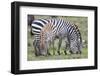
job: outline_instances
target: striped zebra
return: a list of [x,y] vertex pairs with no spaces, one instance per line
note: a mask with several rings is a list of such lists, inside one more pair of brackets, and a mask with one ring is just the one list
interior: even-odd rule
[[34,20],[31,25],[31,34],[34,35],[33,46],[34,44],[35,52],[36,57],[37,56],[42,54],[42,55],[46,53],[47,53],[47,49],[45,47],[45,51],[41,52],[42,48],[41,50],[40,45],[41,41],[40,43],[41,36],[41,32],[44,26],[49,23],[49,20],[43,19],[36,19],[38,20]]
[[[66,39],[67,40],[66,43],[66,47],[65,49],[66,49],[68,45],[67,44],[69,44],[70,52],[73,53],[81,53],[82,43],[81,33],[80,32],[77,26],[76,25],[71,23],[71,22],[63,20],[64,19],[39,19],[32,22],[32,32],[34,35],[34,44],[36,52],[36,55],[45,55],[49,54],[49,53],[48,49],[50,44],[53,43],[56,38],[59,38],[58,51],[57,49],[59,55],[60,53],[60,48],[62,43],[62,39]],[[67,50],[63,51],[66,53],[64,54],[67,54],[66,51]]]

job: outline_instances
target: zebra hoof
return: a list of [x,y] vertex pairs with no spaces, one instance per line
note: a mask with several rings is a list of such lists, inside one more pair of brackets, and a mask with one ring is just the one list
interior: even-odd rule
[[39,54],[35,53],[35,56],[39,56]]
[[69,50],[70,54],[74,54],[71,50],[70,52]]
[[75,53],[77,54],[81,54],[83,52],[79,51],[77,52]]
[[67,53],[68,52],[64,51],[64,54],[67,55]]
[[58,50],[58,55],[62,55],[61,54]]
[[48,55],[51,55],[49,52]]

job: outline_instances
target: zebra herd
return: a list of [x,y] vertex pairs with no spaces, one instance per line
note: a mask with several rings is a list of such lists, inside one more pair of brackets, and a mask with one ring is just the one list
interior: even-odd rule
[[62,42],[62,40],[65,40],[65,44],[66,44],[64,49],[64,53],[67,54],[67,50],[65,49],[69,48],[69,52],[72,54],[81,54],[82,50],[82,41],[81,34],[78,28],[78,26],[68,21],[66,21],[62,19],[56,19],[52,18],[54,19],[39,19],[32,21],[31,26],[31,32],[34,36],[33,47],[34,45],[35,50],[35,54],[36,56],[43,55],[43,56],[50,55],[50,51],[49,49],[52,44],[54,49],[55,46],[54,45],[56,39],[59,39],[58,48],[57,47],[57,52],[60,56],[60,53],[61,55],[60,50]]

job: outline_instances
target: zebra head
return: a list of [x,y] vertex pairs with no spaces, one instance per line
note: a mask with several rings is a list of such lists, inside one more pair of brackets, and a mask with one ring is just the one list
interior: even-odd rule
[[70,52],[73,54],[81,54],[82,49],[81,45],[82,46],[80,41],[76,40],[72,41],[70,41]]
[[48,55],[49,45],[52,43],[53,39],[53,35],[52,26],[51,28],[50,24],[47,24],[41,31],[40,37],[41,35],[40,40],[40,46],[39,47],[40,51],[40,55]]
[[48,54],[49,42],[50,42],[49,39],[46,34],[43,36],[43,31],[42,34],[39,45],[39,51],[40,55],[43,55],[44,56]]
[[76,42],[71,42],[70,45],[70,50],[71,54],[75,54],[79,52],[79,48]]
[[41,56],[46,56],[47,54],[48,49],[49,45],[48,47],[48,42],[44,40],[37,41],[35,40],[34,39],[33,43],[35,51],[35,55],[38,56],[43,55]]
[[72,29],[71,30],[73,31],[68,34],[68,38],[70,45],[70,52],[74,54],[81,54],[82,48],[82,39],[80,31],[78,28],[78,26],[74,24],[74,25],[71,26]]

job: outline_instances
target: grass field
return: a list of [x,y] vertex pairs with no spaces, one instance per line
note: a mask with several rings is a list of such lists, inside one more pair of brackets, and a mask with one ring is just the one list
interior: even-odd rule
[[[86,17],[79,17],[67,16],[69,17],[65,16],[67,17],[55,17],[57,18],[61,18],[65,20],[67,20],[71,22],[76,24],[77,25],[78,25],[80,31],[82,36],[82,40],[85,41],[83,43],[82,54],[81,55],[79,54],[71,54],[67,51],[68,54],[66,56],[63,51],[64,49],[64,42],[62,43],[63,45],[61,47],[61,55],[59,55],[57,54],[57,50],[58,40],[55,41],[55,55],[53,55],[53,51],[51,46],[50,51],[51,55],[49,56],[37,56],[39,57],[35,56],[34,51],[35,53],[35,51],[33,47],[33,42],[32,42],[34,38],[34,36],[31,36],[29,30],[28,32],[28,48],[27,55],[28,53],[27,57],[28,55],[27,59],[28,61],[39,60],[46,60],[50,59],[48,60],[61,59],[81,59],[89,57],[88,56],[88,45],[87,47],[88,43],[88,34],[87,36],[88,31],[88,27],[87,23],[88,25],[87,21],[88,23],[88,18]],[[35,19],[44,18],[51,18],[51,16],[35,16],[34,15]],[[27,28],[29,29],[29,27]]]

